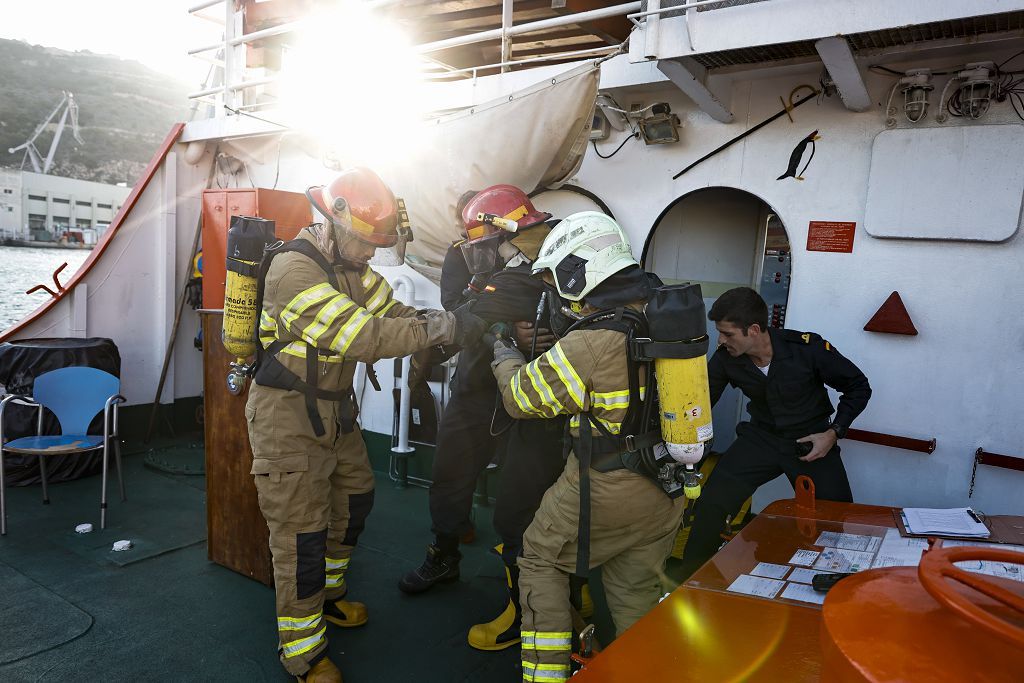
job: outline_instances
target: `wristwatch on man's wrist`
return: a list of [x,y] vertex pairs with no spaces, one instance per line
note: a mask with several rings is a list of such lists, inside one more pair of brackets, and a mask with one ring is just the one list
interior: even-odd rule
[[829,429],[833,430],[836,433],[837,439],[845,438],[847,430],[848,429],[834,422],[830,424]]

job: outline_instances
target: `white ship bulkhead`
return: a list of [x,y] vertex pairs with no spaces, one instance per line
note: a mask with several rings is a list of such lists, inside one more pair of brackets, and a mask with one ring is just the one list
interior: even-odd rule
[[[650,240],[646,264],[664,278],[707,282],[708,303],[726,285],[755,285],[761,280],[765,224],[769,213],[781,220],[792,251],[792,274],[785,318],[787,328],[817,332],[863,368],[875,393],[854,428],[938,442],[930,455],[846,439],[841,443],[856,502],[883,505],[945,507],[967,505],[976,448],[1024,458],[1020,387],[1024,366],[1024,239],[1021,235],[1021,122],[1007,102],[997,103],[978,121],[936,123],[939,93],[947,77],[936,77],[927,119],[914,125],[903,118],[901,93],[896,92],[897,125],[887,129],[884,107],[896,77],[867,71],[870,63],[901,70],[1007,59],[1024,47],[1020,39],[915,49],[856,57],[871,103],[865,112],[847,110],[838,95],[811,101],[755,133],[673,181],[672,176],[692,162],[775,113],[798,85],[819,85],[821,61],[796,60],[717,70],[709,83],[733,118],[728,124],[714,119],[650,62],[636,63],[640,32],[634,32],[633,51],[602,64],[600,88],[625,108],[665,101],[681,120],[679,143],[651,146],[634,139],[611,159],[599,158],[591,147],[570,183],[600,197],[627,232],[638,256]],[[257,122],[219,119],[190,123],[78,289],[36,320],[17,328],[17,337],[112,335],[122,354],[124,393],[132,404],[152,402],[188,261],[215,141],[247,165],[247,173],[215,174],[214,184],[249,185],[299,192],[333,174],[288,136],[281,143]],[[814,22],[901,21],[902,13],[950,14],[956,2],[858,3],[773,1],[702,14],[704,23],[742,16],[731,32],[693,22],[691,40],[732,41],[734,47],[786,42],[784,33],[813,33]],[[561,64],[444,85],[450,107],[474,105],[509,94],[572,67]],[[1024,473],[980,465],[971,505],[989,514],[1024,514]],[[199,316],[186,308],[162,402],[202,394],[201,355],[191,347]],[[898,291],[919,333],[915,337],[866,331],[862,328],[893,291]],[[856,222],[852,254],[806,250],[810,221]],[[361,420],[365,431],[391,432],[393,409],[391,392],[364,389]],[[779,179],[796,144],[816,129],[821,137],[803,180]],[[438,288],[408,266],[380,270],[393,284],[404,274],[414,283],[416,306],[438,306]],[[738,398],[726,395],[715,417],[719,448],[731,439]],[[557,214],[594,206],[590,200],[562,191],[547,195]],[[783,478],[759,490],[754,508],[793,494]],[[661,47],[683,44],[674,18],[661,19]],[[1022,3],[978,2],[972,13],[1020,11]],[[383,387],[391,387],[392,361],[376,364]],[[626,130],[597,145],[607,155],[629,134]],[[408,286],[396,287],[397,296],[410,303]],[[960,133],[986,129],[980,138]],[[799,5],[815,16],[799,18]]]

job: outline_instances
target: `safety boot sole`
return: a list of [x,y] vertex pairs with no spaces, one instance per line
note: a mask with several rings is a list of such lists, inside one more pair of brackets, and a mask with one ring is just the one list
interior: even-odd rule
[[497,643],[493,645],[487,645],[475,644],[470,640],[468,644],[473,648],[480,651],[501,651],[520,644],[522,638],[516,638],[501,643]]
[[325,614],[324,618],[328,621],[342,628],[353,628],[361,626],[368,622],[368,616],[364,616],[362,619],[354,621],[342,620]]

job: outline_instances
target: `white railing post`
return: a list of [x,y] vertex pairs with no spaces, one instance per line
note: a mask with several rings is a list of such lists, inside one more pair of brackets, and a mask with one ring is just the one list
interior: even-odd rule
[[513,23],[513,0],[503,0],[502,7],[502,22],[501,47],[500,62],[504,63],[501,69],[502,73],[508,72],[510,68],[506,63],[510,62],[511,56],[512,41],[508,32]]
[[659,34],[661,15],[660,17],[661,4],[660,0],[648,0],[647,6],[647,10],[654,13],[647,16],[644,23],[644,56],[648,59],[657,59],[659,52]]
[[228,114],[227,108],[235,108],[235,95],[231,86],[235,83],[236,75],[236,48],[231,44],[236,35],[236,18],[234,10],[234,3],[229,0],[225,0],[224,55],[224,72],[222,94],[223,106],[218,108],[217,116],[222,117]]

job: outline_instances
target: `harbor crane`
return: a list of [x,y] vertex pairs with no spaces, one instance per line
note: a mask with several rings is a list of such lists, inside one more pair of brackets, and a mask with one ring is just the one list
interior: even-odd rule
[[[79,134],[78,115],[78,106],[72,93],[67,91],[62,91],[62,99],[45,120],[37,126],[32,136],[24,143],[16,147],[9,148],[8,152],[12,154],[20,150],[26,150],[20,168],[24,169],[26,160],[30,161],[35,172],[47,174],[51,168],[55,154],[68,119],[70,115],[73,136],[78,143],[84,143]],[[47,154],[44,161],[35,143],[36,139],[59,113],[61,113],[59,121]]]

